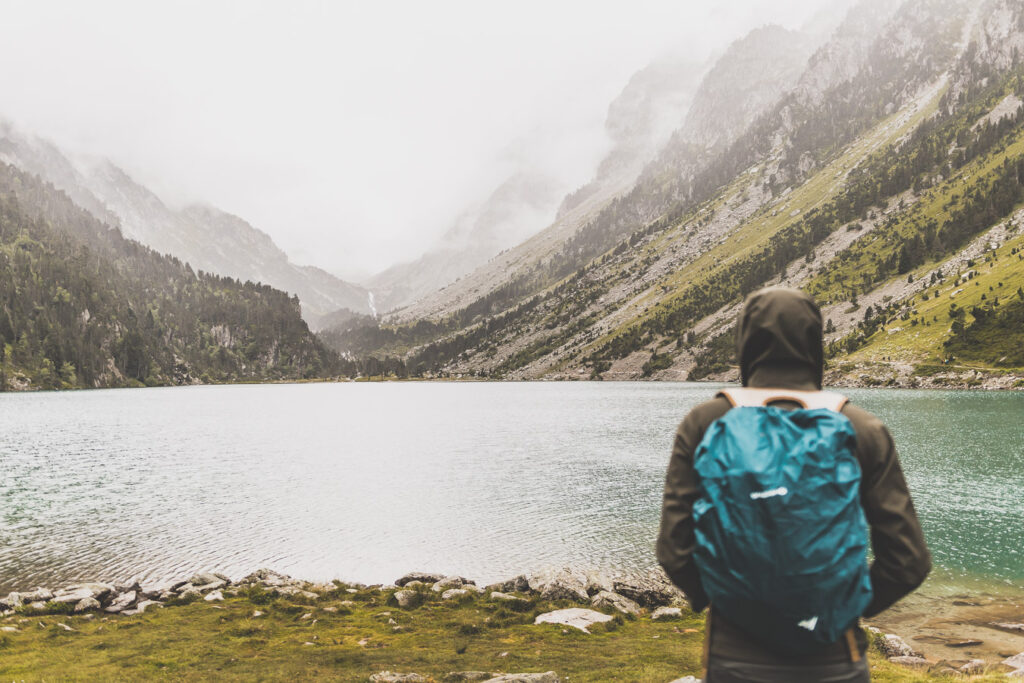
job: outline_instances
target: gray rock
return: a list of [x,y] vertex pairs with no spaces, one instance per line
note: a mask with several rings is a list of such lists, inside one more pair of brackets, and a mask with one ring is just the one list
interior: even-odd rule
[[613,582],[614,592],[634,600],[641,606],[650,608],[671,604],[675,599],[683,597],[681,592],[676,589],[663,574],[652,574],[645,576],[635,576],[620,578]]
[[[197,586],[220,582],[223,582],[224,585],[230,585],[230,580],[225,575],[212,572],[201,572],[192,576],[189,580],[190,583]],[[263,571],[270,571],[268,570],[260,570]]]
[[1006,659],[1001,663],[1017,670],[1024,670],[1024,652],[1023,652]]
[[285,586],[283,587],[275,588],[274,590],[283,595],[296,596],[302,597],[309,600],[316,600],[321,597],[315,593],[293,586]]
[[137,597],[136,591],[130,591],[118,595],[105,610],[110,613],[119,613],[127,609],[136,601]]
[[373,683],[427,683],[428,679],[418,674],[412,673],[399,673],[387,671],[383,671],[370,676],[369,680]]
[[193,588],[190,588],[181,592],[177,597],[182,600],[188,601],[192,600],[196,600],[202,597],[202,594],[197,590]]
[[412,588],[423,587],[429,585],[421,581],[417,580],[413,580],[406,583],[403,585],[407,588]]
[[42,587],[37,587],[36,589],[30,592],[20,594],[22,600],[26,602],[34,602],[39,601],[44,603],[51,600],[54,596],[54,592]]
[[469,591],[465,589],[461,588],[453,588],[447,590],[443,592],[441,597],[446,600],[449,600],[459,598],[463,596],[468,595]]
[[101,603],[97,600],[88,596],[76,603],[74,609],[74,613],[81,613],[90,610],[97,610],[101,608]]
[[496,675],[490,672],[472,671],[463,671],[461,672],[450,672],[443,677],[443,683],[470,683],[490,680]]
[[19,592],[10,592],[5,599],[0,599],[0,607],[8,611],[21,607],[24,601]]
[[489,593],[493,591],[508,593],[513,592],[521,592],[525,593],[530,591],[530,586],[529,581],[525,575],[520,575],[511,579],[487,586],[486,589]]
[[568,608],[545,613],[537,616],[534,622],[535,625],[546,623],[564,625],[579,629],[585,633],[589,633],[589,627],[596,623],[611,621],[613,617],[609,615],[589,609],[579,608]]
[[892,657],[888,657],[889,661],[906,667],[920,669],[930,667],[932,663],[920,656],[896,656]]
[[612,608],[624,614],[630,614],[635,616],[640,614],[640,607],[633,601],[625,597],[609,591],[602,591],[591,597],[591,606],[599,608]]
[[277,587],[290,585],[297,583],[292,577],[269,569],[263,568],[252,573],[243,578],[239,583],[248,584],[260,584],[269,587]]
[[218,580],[213,582],[199,585],[195,585],[195,589],[202,593],[218,590],[225,588],[228,584],[222,580]]
[[0,632],[5,633],[15,633],[20,632],[18,628],[13,626],[0,626]]
[[448,576],[436,582],[432,585],[431,590],[435,592],[443,592],[451,588],[461,588],[467,581],[461,577],[455,576]]
[[143,600],[136,605],[134,609],[128,610],[121,612],[122,615],[132,615],[144,613],[148,607],[155,605],[162,606],[163,603],[153,600]]
[[113,597],[115,593],[114,587],[110,584],[94,583],[86,583],[73,585],[57,591],[51,599],[53,602],[64,603],[76,603],[87,597],[91,597],[103,603],[108,599]]
[[651,616],[652,621],[663,621],[678,620],[682,618],[682,612],[681,608],[675,607],[669,607],[663,606],[655,609]]
[[560,679],[553,671],[542,673],[516,673],[500,675],[490,679],[488,679],[488,683],[559,683]]
[[395,585],[401,587],[406,585],[411,581],[419,581],[423,583],[433,584],[447,577],[445,576],[447,575],[441,574],[418,572],[411,572],[394,581]]
[[877,641],[879,648],[884,656],[888,658],[899,657],[921,657],[920,653],[915,651],[899,636],[892,634],[885,634],[882,638]]
[[587,577],[583,572],[567,568],[563,568],[552,571],[541,572],[533,575],[529,578],[529,590],[539,593],[545,600],[569,600],[589,603],[590,596],[587,591]]
[[984,672],[986,665],[985,659],[972,659],[958,668],[959,672],[966,675],[976,675]]
[[42,611],[46,610],[46,603],[42,601],[32,601],[34,602],[28,603],[28,607],[36,611]]
[[220,590],[215,590],[205,595],[204,600],[208,602],[219,601],[224,601],[224,596]]
[[521,597],[500,592],[496,591],[490,593],[490,598],[493,600],[513,603],[517,605],[525,605],[529,603],[529,600]]
[[400,607],[405,608],[410,608],[415,607],[422,603],[423,599],[422,594],[412,590],[399,590],[392,594],[393,601]]
[[592,597],[602,592],[610,592],[614,593],[614,581],[607,575],[598,571],[589,571],[584,574],[587,576],[586,587],[588,594]]
[[701,683],[701,679],[698,679],[693,676],[686,676],[681,678],[675,679],[669,683]]
[[114,584],[114,588],[117,593],[126,593],[134,590],[136,593],[141,594],[142,588],[138,580],[131,580],[130,582],[124,583]]

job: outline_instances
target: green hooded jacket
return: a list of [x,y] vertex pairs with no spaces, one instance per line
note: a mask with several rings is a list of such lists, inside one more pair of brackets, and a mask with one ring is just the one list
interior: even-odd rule
[[[881,612],[919,586],[930,571],[931,560],[890,433],[880,419],[848,402],[841,412],[853,423],[857,437],[856,455],[862,471],[861,500],[870,530],[870,540],[874,558],[870,568],[873,598],[863,616],[869,617]],[[813,391],[821,389],[823,373],[823,330],[820,310],[809,296],[795,289],[768,288],[752,293],[746,300],[737,325],[737,349],[743,386]],[[691,509],[700,492],[694,469],[694,453],[708,426],[732,407],[725,397],[717,397],[693,408],[678,427],[666,477],[660,531],[656,546],[657,559],[672,581],[686,594],[694,610],[701,611],[709,604],[692,556],[696,539]],[[711,656],[761,663],[786,662],[759,645],[755,634],[744,634],[716,614],[710,645]],[[832,661],[849,655],[846,649],[837,645],[822,652],[821,661]],[[779,407],[798,407],[792,403],[778,403]]]

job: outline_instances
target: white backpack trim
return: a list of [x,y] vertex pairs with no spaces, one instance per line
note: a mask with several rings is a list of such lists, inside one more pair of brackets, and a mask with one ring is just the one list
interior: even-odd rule
[[737,388],[722,390],[718,394],[724,397],[735,407],[756,407],[765,406],[778,401],[790,401],[796,403],[805,409],[826,409],[839,413],[848,402],[848,398],[838,393],[822,391],[803,391],[786,389],[756,388]]

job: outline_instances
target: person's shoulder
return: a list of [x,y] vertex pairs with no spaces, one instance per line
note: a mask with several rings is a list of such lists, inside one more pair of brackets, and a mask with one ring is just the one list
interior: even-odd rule
[[680,426],[680,430],[696,428],[702,431],[713,422],[729,411],[732,406],[727,398],[718,395],[695,406],[687,413]]
[[864,456],[873,455],[884,455],[892,449],[892,438],[888,429],[882,420],[872,413],[852,403],[847,403],[842,409],[841,414],[850,420],[856,433],[858,448]]
[[851,421],[857,431],[873,432],[887,429],[885,425],[879,417],[851,402],[847,402],[841,410],[841,414]]

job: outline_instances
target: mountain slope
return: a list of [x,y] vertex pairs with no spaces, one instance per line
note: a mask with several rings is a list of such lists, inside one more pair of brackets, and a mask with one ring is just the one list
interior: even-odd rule
[[[538,253],[543,253],[578,228],[580,219],[630,187],[646,163],[652,158],[687,111],[706,66],[681,58],[661,58],[635,74],[609,107],[604,127],[611,146],[589,183],[570,192],[564,181],[539,168],[525,168],[509,176],[481,205],[466,211],[442,239],[438,246],[414,262],[394,266],[366,281],[385,311],[407,306],[430,294],[426,301],[400,312],[399,317],[414,317],[438,305],[447,306],[467,290],[479,290],[479,285],[464,283],[438,291],[480,267],[483,272],[474,275],[474,284],[505,272],[510,263],[532,262]],[[544,236],[536,243],[518,249],[519,254],[488,261],[546,228]]]
[[353,369],[314,337],[301,319],[297,299],[270,287],[207,274],[196,275],[189,266],[130,240],[73,203],[65,193],[7,164],[0,164],[0,390],[179,384],[213,381],[292,379],[348,373]]
[[[664,174],[659,196],[679,198],[667,211],[636,187],[624,200],[634,203],[628,212],[620,208],[622,239],[542,291],[518,290],[512,277],[504,285],[513,305],[488,310],[486,296],[447,317],[370,330],[351,327],[341,342],[355,352],[401,352],[413,371],[512,378],[578,377],[687,379],[728,371],[731,361],[731,325],[743,296],[759,286],[780,283],[807,288],[822,302],[829,320],[830,353],[842,366],[893,357],[893,343],[907,347],[902,367],[883,359],[877,371],[891,374],[965,358],[991,372],[1015,362],[1013,352],[966,351],[972,340],[989,339],[1012,328],[1017,309],[1010,307],[1021,261],[1017,237],[996,239],[995,280],[945,326],[926,325],[920,313],[925,282],[942,283],[942,296],[956,295],[954,263],[967,263],[979,237],[1011,213],[1021,200],[1020,72],[997,46],[983,50],[972,37],[997,35],[1012,43],[1024,29],[1014,3],[935,0],[910,0],[876,31],[863,29],[864,15],[850,14],[861,26],[845,24],[810,62],[797,87],[702,169],[687,176]],[[871,43],[866,49],[850,42],[857,35]],[[864,61],[849,79],[851,59]]]
[[7,124],[0,123],[0,160],[39,176],[65,192],[77,204],[108,224],[119,226],[125,236],[181,259],[196,269],[240,279],[266,283],[299,296],[306,317],[313,325],[322,316],[342,307],[368,314],[368,295],[365,289],[345,282],[319,269],[293,265],[270,237],[239,218],[210,207],[196,206],[176,211],[109,161],[73,160],[50,142],[19,132]]

